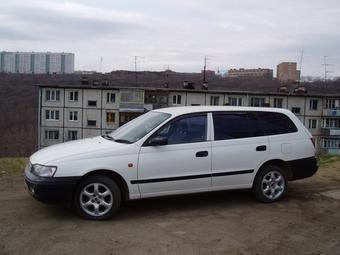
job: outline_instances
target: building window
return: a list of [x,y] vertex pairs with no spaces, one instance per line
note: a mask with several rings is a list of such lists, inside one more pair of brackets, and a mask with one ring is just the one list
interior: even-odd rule
[[60,91],[58,90],[46,90],[46,101],[60,101]]
[[97,101],[93,100],[88,100],[88,106],[91,106],[96,107],[97,105]]
[[181,103],[181,95],[173,95],[173,105],[180,105]]
[[242,98],[240,97],[229,97],[229,105],[234,106],[242,106]]
[[78,91],[70,91],[69,94],[69,101],[74,101],[74,102],[78,101],[78,97],[79,93]]
[[326,118],[328,119],[324,119],[323,122],[323,127],[326,128],[340,128],[340,119],[332,118]]
[[77,134],[78,132],[73,130],[69,130],[68,133],[68,140],[77,140]]
[[253,97],[251,99],[251,106],[258,107],[263,107],[265,104],[265,98],[261,98]]
[[115,121],[115,113],[113,112],[107,112],[106,115],[106,122],[110,124],[114,123]]
[[316,99],[311,99],[310,102],[310,110],[317,110],[318,108],[318,100]]
[[281,98],[274,98],[274,107],[277,108],[282,108],[283,106],[283,99]]
[[57,120],[61,119],[58,117],[60,117],[59,114],[59,110],[45,110],[45,119],[48,120]]
[[108,92],[107,95],[107,103],[111,103],[114,104],[116,100],[116,94],[114,93]]
[[317,127],[317,120],[315,119],[309,119],[309,121],[308,128],[311,129],[316,129]]
[[326,100],[326,104],[325,108],[328,109],[335,109],[336,107],[335,99],[328,99]]
[[325,148],[336,149],[340,149],[340,139],[338,138],[324,138],[323,143],[323,147]]
[[300,114],[300,108],[298,107],[292,107],[292,112],[295,114]]
[[72,121],[77,121],[78,119],[78,111],[70,111],[69,114],[69,120]]
[[96,120],[87,120],[87,126],[96,126]]
[[210,96],[210,105],[219,105],[219,96]]
[[59,138],[59,132],[55,130],[46,130],[45,133],[45,139],[52,140],[58,140]]

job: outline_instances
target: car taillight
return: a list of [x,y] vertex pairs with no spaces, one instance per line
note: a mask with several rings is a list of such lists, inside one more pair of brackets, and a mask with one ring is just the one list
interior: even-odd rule
[[316,138],[312,137],[310,138],[312,143],[315,149],[315,139]]

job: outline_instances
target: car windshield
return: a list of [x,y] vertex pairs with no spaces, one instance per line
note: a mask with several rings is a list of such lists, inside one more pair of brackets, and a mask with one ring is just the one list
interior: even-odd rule
[[109,134],[109,135],[114,141],[122,143],[133,143],[139,140],[163,122],[168,119],[172,115],[166,113],[151,111],[127,123],[121,127]]

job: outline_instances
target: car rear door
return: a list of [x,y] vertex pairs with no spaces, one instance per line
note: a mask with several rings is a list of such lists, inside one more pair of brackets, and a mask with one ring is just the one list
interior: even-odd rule
[[147,146],[147,141],[141,148],[139,156],[138,169],[138,180],[135,181],[139,186],[142,197],[156,196],[160,195],[185,193],[210,189],[211,185],[211,151],[210,132],[208,122],[207,113],[202,114],[186,115],[175,119],[159,129],[150,138],[158,136],[166,137],[168,141],[168,145],[156,146]]
[[255,115],[250,112],[239,111],[241,112],[213,112],[213,121],[214,139],[212,142],[212,189],[233,188],[244,188],[251,187],[254,174],[256,169],[266,160],[269,155],[269,140],[257,126]]

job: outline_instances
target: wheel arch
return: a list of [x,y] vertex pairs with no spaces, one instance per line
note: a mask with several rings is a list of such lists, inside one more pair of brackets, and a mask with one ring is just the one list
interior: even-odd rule
[[285,172],[288,180],[292,180],[293,179],[293,175],[292,170],[289,163],[281,159],[272,159],[263,163],[258,169],[254,178],[253,183],[254,185],[255,180],[258,175],[259,172],[265,167],[269,165],[273,165],[281,167]]
[[125,201],[129,200],[129,195],[130,195],[128,186],[126,182],[122,176],[116,172],[111,170],[103,169],[97,169],[99,170],[94,170],[89,172],[82,176],[81,181],[80,179],[79,183],[86,178],[90,176],[96,175],[100,175],[108,177],[116,182],[121,192],[122,196],[122,200]]

